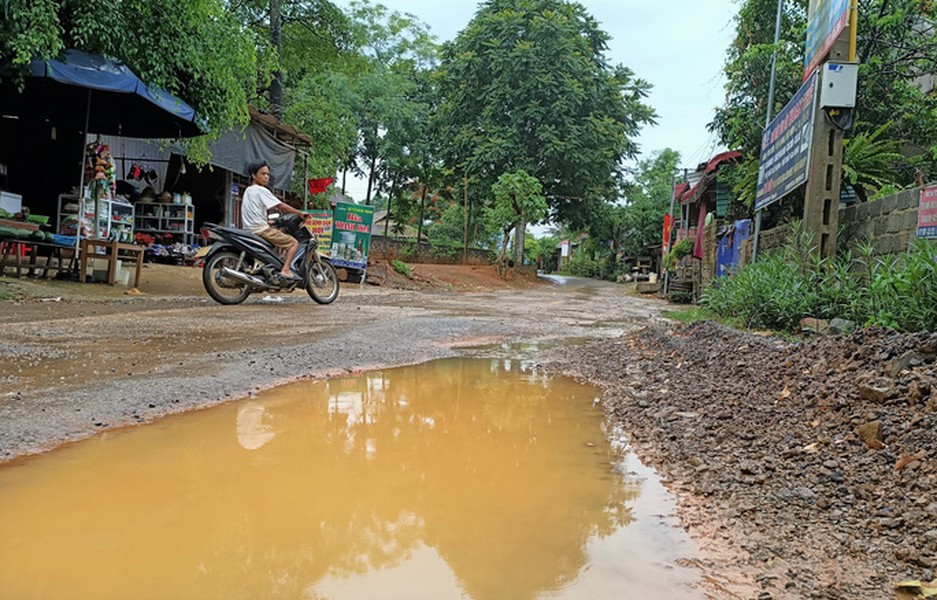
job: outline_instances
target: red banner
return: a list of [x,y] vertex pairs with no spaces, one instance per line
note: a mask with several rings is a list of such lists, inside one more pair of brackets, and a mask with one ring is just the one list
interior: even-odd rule
[[316,194],[320,193],[325,192],[329,185],[333,182],[333,178],[322,178],[320,179],[308,179],[307,182],[310,195],[311,194]]
[[670,249],[671,230],[673,223],[673,217],[670,213],[664,216],[663,233],[663,244],[662,255],[669,253]]

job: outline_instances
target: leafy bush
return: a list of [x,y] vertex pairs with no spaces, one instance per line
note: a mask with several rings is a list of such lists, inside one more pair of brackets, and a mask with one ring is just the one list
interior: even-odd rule
[[865,321],[867,325],[883,326],[904,331],[937,331],[937,258],[934,245],[926,240],[917,240],[909,251],[897,257],[873,258],[871,246],[863,247],[859,261],[863,277],[867,284],[857,301],[866,317]]
[[672,252],[678,260],[690,255],[693,251],[694,247],[694,241],[689,238],[683,238],[674,245]]
[[399,251],[401,256],[405,258],[410,259],[417,255],[418,250],[418,246],[415,241],[408,241]]
[[848,252],[833,259],[822,259],[814,252],[811,238],[797,226],[783,249],[766,255],[755,264],[747,266],[731,279],[721,278],[702,295],[701,304],[721,316],[737,318],[748,327],[797,331],[802,317],[830,318],[839,317],[870,326],[883,326],[902,331],[937,331],[937,263],[934,256],[934,246],[920,239],[911,250],[900,256],[874,257],[872,246],[861,247],[858,259]]
[[580,251],[572,254],[568,263],[563,271],[566,274],[589,278],[601,278],[601,273],[602,269],[599,261],[595,260],[589,252],[584,252]]
[[398,260],[394,260],[393,265],[393,269],[397,272],[409,278],[413,276],[410,268],[407,264],[402,261]]

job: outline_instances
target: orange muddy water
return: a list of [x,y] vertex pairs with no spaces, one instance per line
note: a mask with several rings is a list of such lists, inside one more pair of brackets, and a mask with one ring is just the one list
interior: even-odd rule
[[0,598],[112,598],[497,599],[702,598],[693,585],[697,573],[676,563],[694,557],[695,547],[675,525],[673,502],[654,475],[628,452],[626,443],[605,431],[597,390],[563,378],[546,378],[532,363],[506,359],[462,358],[317,382],[300,382],[244,400],[140,427],[113,432],[0,467]]

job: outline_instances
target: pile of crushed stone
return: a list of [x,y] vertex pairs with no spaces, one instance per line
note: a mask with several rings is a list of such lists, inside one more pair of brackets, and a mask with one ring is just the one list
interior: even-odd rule
[[557,351],[562,355],[555,364],[566,373],[603,386],[609,419],[632,435],[632,445],[644,461],[657,469],[695,510],[684,510],[684,524],[692,534],[694,527],[739,548],[747,571],[760,588],[759,600],[778,598],[893,598],[897,582],[911,579],[931,582],[937,572],[937,334],[903,334],[877,329],[792,343],[734,330],[706,321],[690,325],[648,327],[625,337]]

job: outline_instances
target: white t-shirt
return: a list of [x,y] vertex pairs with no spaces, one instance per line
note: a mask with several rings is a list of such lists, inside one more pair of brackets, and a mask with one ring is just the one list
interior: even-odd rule
[[245,191],[242,202],[241,211],[242,227],[256,234],[269,227],[267,216],[267,211],[280,203],[279,199],[266,188],[257,184],[249,186]]

